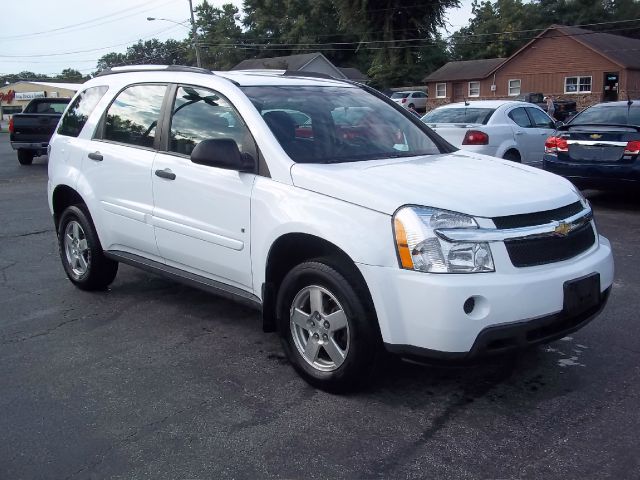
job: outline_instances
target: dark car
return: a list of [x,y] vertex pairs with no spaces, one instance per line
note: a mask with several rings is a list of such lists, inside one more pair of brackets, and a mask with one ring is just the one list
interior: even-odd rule
[[[554,112],[553,117],[557,120],[566,122],[577,114],[576,102],[572,100],[560,100],[556,99],[553,101],[554,107]],[[535,104],[546,111],[548,110],[546,98],[542,93],[524,93],[514,99],[521,101]]]
[[637,187],[640,183],[640,100],[596,104],[583,111],[566,124],[558,128],[554,134],[546,140],[543,168],[571,180],[579,188],[605,189],[623,187]]
[[70,98],[38,98],[30,101],[22,113],[13,115],[9,124],[10,140],[12,148],[17,151],[18,160],[21,165],[30,165],[34,157],[46,154],[49,141],[53,134],[59,120],[68,105]]

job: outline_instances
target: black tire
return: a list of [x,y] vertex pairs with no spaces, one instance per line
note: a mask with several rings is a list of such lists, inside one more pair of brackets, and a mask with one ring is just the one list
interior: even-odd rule
[[17,152],[18,160],[20,164],[21,165],[31,165],[33,161],[35,155],[33,151],[24,149],[21,149],[17,150]]
[[516,162],[517,163],[521,163],[521,158],[519,153],[515,150],[509,150],[503,155],[503,159],[510,161]]
[[[339,393],[357,389],[369,380],[378,360],[383,352],[381,339],[374,310],[367,290],[361,279],[347,267],[330,258],[321,258],[299,264],[286,275],[279,289],[277,299],[278,329],[285,352],[294,368],[307,382],[316,387],[330,392]],[[294,302],[305,289],[320,287],[331,293],[338,301],[345,314],[348,327],[341,332],[348,331],[348,347],[342,363],[332,371],[322,371],[306,360],[296,344],[290,318]],[[327,351],[320,351],[318,358],[324,353],[331,362]],[[311,341],[310,330],[307,342]]]
[[[69,279],[80,289],[90,291],[106,289],[113,281],[118,271],[118,262],[112,260],[105,257],[99,240],[89,214],[83,206],[79,205],[67,207],[62,214],[58,227],[58,239],[59,251],[63,267]],[[86,271],[79,273],[75,271],[70,259],[65,242],[65,237],[68,225],[73,230],[74,222],[81,227],[81,236],[86,242],[86,248],[82,256],[86,265]]]
[[415,108],[415,105],[412,103],[408,105],[408,108]]

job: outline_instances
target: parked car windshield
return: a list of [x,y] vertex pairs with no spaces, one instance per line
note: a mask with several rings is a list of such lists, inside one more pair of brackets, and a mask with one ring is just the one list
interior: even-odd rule
[[396,92],[392,94],[390,98],[394,99],[403,98],[407,98],[410,94],[411,93],[398,92]]
[[62,99],[58,101],[41,101],[33,102],[29,103],[25,109],[24,113],[63,113],[67,106],[70,100],[63,101]]
[[623,124],[640,125],[640,105],[636,107],[632,106],[630,109],[625,105],[606,105],[602,106],[595,106],[587,109],[572,119],[569,124],[573,125],[586,124]]
[[359,88],[330,86],[250,86],[241,88],[258,110],[280,144],[293,161],[303,163],[331,163],[361,161],[394,157],[405,157],[440,153],[439,149],[429,135],[401,112],[381,99]]
[[442,108],[433,110],[422,117],[422,121],[429,124],[444,123],[449,123],[453,124],[460,123],[487,124],[495,110],[490,108],[464,107],[458,108]]

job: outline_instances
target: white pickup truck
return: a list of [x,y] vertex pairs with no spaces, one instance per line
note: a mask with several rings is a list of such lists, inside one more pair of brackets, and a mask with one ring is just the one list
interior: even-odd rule
[[104,289],[114,281],[120,261],[256,306],[261,310],[265,331],[278,331],[291,364],[309,383],[328,390],[343,391],[360,385],[373,372],[385,349],[401,356],[462,360],[552,341],[582,327],[604,307],[613,281],[611,244],[597,232],[589,203],[567,180],[540,170],[453,148],[414,116],[368,87],[329,78],[312,78],[296,72],[212,72],[191,67],[143,66],[112,69],[85,83],[67,109],[51,142],[48,191],[63,267],[72,283],[84,290]]

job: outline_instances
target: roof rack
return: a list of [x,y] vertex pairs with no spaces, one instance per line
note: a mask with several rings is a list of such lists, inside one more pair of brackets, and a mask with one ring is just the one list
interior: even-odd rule
[[182,72],[199,73],[203,74],[214,75],[213,71],[202,68],[190,66],[178,65],[130,65],[126,66],[120,66],[108,68],[100,72],[96,77],[120,73],[154,71]]
[[303,71],[287,70],[283,74],[283,76],[299,77],[320,78],[324,79],[337,80],[339,81],[343,79],[340,79],[324,73],[307,71],[307,72]]

